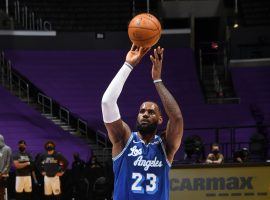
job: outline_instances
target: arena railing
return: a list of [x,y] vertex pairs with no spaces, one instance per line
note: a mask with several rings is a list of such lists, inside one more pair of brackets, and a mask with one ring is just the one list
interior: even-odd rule
[[[242,134],[247,130],[243,130],[244,129],[250,129],[255,130],[257,131],[253,133],[261,133],[256,129],[260,128],[264,128],[268,129],[270,128],[270,124],[264,124],[260,125],[256,125],[236,126],[230,126],[218,127],[198,128],[188,128],[183,131],[185,135],[185,131],[189,131],[189,134],[193,134],[192,131],[209,131],[209,134],[211,134],[210,131],[212,131],[212,134],[215,134],[215,139],[213,142],[219,143],[224,149],[225,157],[226,160],[230,160],[232,155],[230,153],[234,152],[239,149],[243,147],[246,147],[251,143],[247,141],[237,141],[237,134]],[[228,142],[224,142],[221,137],[221,134],[225,134],[229,134],[229,140]],[[205,149],[207,146],[210,150],[210,147],[212,143],[204,143]],[[268,149],[270,149],[270,142],[268,145]],[[270,135],[270,131],[266,134]],[[243,132],[240,132],[241,128]],[[195,134],[199,136],[201,135],[199,134]],[[226,131],[228,132],[223,132]]]
[[103,164],[104,165],[107,161],[111,160],[112,156],[112,152],[111,154],[112,150],[112,148],[103,148],[102,160]]
[[11,81],[10,82],[11,75],[10,77],[11,71],[11,63],[10,61],[6,61],[4,57],[4,52],[1,52],[1,79],[2,85],[7,87],[10,88],[11,86],[10,87]]
[[11,79],[11,84],[10,91],[12,92],[14,89],[15,88],[17,89],[18,93],[17,95],[22,99],[24,100],[26,97],[26,101],[29,105],[30,101],[29,90],[29,84],[25,81],[18,75],[14,72],[11,71],[11,76],[10,81]]
[[97,130],[96,133],[96,143],[99,144],[104,145],[102,146],[107,147],[109,142],[108,135],[104,132],[100,130]]
[[52,26],[51,22],[39,18],[37,13],[32,11],[31,10],[30,8],[22,3],[18,0],[16,1],[14,1],[14,16],[13,16],[15,21],[20,24],[27,30],[37,30],[50,31],[52,30]]
[[82,136],[84,136],[88,137],[88,133],[87,135],[88,131],[88,126],[87,122],[82,119],[78,118],[77,123],[77,129]]
[[40,104],[42,108],[42,113],[46,115],[52,116],[52,98],[49,97],[41,93],[38,93],[38,98],[37,98],[39,106]]
[[15,72],[16,71],[11,70],[11,61],[6,61],[4,58],[4,52],[2,52],[0,57],[1,61],[0,60],[1,66],[1,70],[0,68],[1,76],[1,81],[2,85],[8,88],[12,93],[16,95],[24,101],[26,101],[29,105],[30,101],[30,97],[29,84],[19,75]]
[[60,105],[59,112],[59,119],[63,122],[69,126],[70,124],[70,114],[69,110],[61,106]]

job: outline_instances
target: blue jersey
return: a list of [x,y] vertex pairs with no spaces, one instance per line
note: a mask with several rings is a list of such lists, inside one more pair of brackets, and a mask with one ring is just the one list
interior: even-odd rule
[[169,172],[171,165],[167,159],[164,147],[162,141],[160,137],[156,135],[154,139],[148,144],[145,144],[143,140],[140,139],[137,133],[132,133],[124,149],[120,154],[113,158],[113,168],[115,176],[114,185],[115,185],[114,192],[114,200],[169,200]]

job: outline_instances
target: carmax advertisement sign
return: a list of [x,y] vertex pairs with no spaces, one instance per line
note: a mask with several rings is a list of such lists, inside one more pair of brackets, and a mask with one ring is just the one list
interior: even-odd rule
[[239,200],[270,200],[270,167],[266,166],[256,167],[240,167],[213,168],[173,169],[171,170],[170,177],[170,199],[173,200],[185,199],[200,200],[232,200],[230,199]]

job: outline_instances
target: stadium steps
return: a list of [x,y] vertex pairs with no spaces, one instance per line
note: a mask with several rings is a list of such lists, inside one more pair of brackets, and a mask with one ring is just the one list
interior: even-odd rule
[[[110,159],[111,159],[111,149],[109,148],[105,148],[104,150],[104,147],[96,143],[96,141],[90,138],[81,135],[78,130],[77,130],[64,122],[59,118],[50,114],[43,113],[42,110],[41,106],[36,102],[36,98],[34,97],[30,97],[28,101],[28,99],[24,97],[20,97],[18,88],[14,87],[11,91],[9,84],[6,83],[6,81],[2,82],[2,78],[0,84],[6,89],[14,96],[18,97],[21,101],[27,104],[31,107],[40,112],[41,116],[42,116],[53,122],[56,126],[60,127],[63,131],[69,132],[70,134],[75,136],[84,140],[86,140],[87,143],[94,155],[96,155],[98,159],[101,163],[106,164],[104,163]],[[0,68],[2,67],[1,65]]]

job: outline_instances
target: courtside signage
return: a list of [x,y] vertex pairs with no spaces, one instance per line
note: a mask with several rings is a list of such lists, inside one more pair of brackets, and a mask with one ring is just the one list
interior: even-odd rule
[[172,169],[170,173],[170,199],[173,200],[183,199],[202,200],[227,200],[231,199],[240,200],[270,200],[270,167],[265,166],[263,167],[248,167],[214,168],[207,168],[185,169]]

